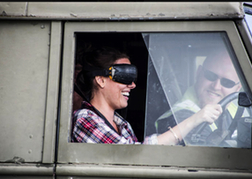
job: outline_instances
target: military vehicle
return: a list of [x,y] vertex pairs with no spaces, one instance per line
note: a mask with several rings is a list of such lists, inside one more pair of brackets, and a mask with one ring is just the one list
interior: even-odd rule
[[[152,2],[148,1],[130,2],[103,1],[89,2],[54,2],[0,2],[0,73],[1,77],[0,84],[0,178],[55,178],[59,179],[72,178],[175,178],[252,178],[252,162],[251,137],[252,109],[251,105],[252,95],[252,19],[252,3],[246,2]],[[168,110],[172,110],[172,106],[182,97],[188,87],[194,84],[197,68],[209,56],[217,50],[222,49],[229,54],[242,86],[241,90],[226,99],[226,105],[232,101],[238,109],[242,109],[242,114],[236,116],[236,123],[229,141],[224,137],[220,142],[203,145],[199,143],[180,145],[156,145],[134,144],[130,145],[75,143],[71,142],[74,84],[77,63],[85,48],[89,45],[98,45],[111,46],[128,53],[132,62],[138,69],[137,87],[132,91],[127,109],[123,111],[126,118],[131,124],[139,140],[142,141],[146,136],[158,132],[160,125],[158,118]]]

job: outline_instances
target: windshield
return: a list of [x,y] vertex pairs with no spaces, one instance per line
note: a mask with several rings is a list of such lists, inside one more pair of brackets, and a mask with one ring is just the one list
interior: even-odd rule
[[[155,133],[161,134],[173,127],[193,116],[196,121],[203,121],[198,125],[194,126],[192,130],[188,131],[183,137],[182,145],[218,146],[225,147],[240,147],[251,148],[251,108],[241,109],[238,107],[237,100],[238,93],[246,89],[246,84],[239,69],[236,56],[225,32],[216,32],[212,33],[208,32],[200,33],[142,33],[147,48],[149,52],[148,67],[145,128],[145,136]],[[211,111],[208,106],[212,105],[220,103],[223,111],[221,115],[211,121],[211,116],[208,118],[200,114],[207,111]],[[180,127],[181,133],[185,132],[186,128]],[[226,101],[222,102],[225,97]]]

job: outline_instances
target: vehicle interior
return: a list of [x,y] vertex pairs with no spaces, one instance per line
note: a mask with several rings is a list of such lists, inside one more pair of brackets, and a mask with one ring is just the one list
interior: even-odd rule
[[[129,103],[127,108],[119,110],[118,111],[131,125],[139,141],[143,141],[144,137],[156,133],[155,121],[183,96],[187,88],[193,85],[195,81],[196,70],[203,62],[209,54],[215,50],[221,48],[228,51],[240,77],[242,84],[246,86],[246,81],[242,80],[242,74],[237,65],[236,58],[226,33],[225,32],[183,33],[142,33],[130,32],[126,33],[122,32],[113,33],[115,32],[91,33],[79,32],[75,34],[76,44],[75,58],[77,62],[88,46],[108,46],[113,47],[129,55],[132,64],[136,65],[138,70],[138,76],[135,89],[131,91]],[[246,126],[248,138],[251,141],[251,128]],[[250,141],[248,145],[252,146]]]

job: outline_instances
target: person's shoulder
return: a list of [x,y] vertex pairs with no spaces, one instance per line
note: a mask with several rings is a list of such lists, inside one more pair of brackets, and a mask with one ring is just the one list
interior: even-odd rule
[[94,112],[92,110],[85,108],[81,109],[80,109],[75,112],[74,116],[80,116],[81,114],[81,116],[85,115],[89,115],[87,114]]
[[89,103],[85,101],[84,102],[83,100],[82,105],[80,109],[75,111],[74,113],[74,117],[79,116],[83,116],[92,115],[90,114],[94,115],[95,113],[93,109],[93,106]]
[[185,110],[189,110],[195,112],[199,111],[200,109],[200,107],[193,101],[189,99],[185,99],[187,100],[182,101],[178,103],[177,103],[172,107],[174,111],[177,111],[185,109]]
[[94,124],[97,123],[95,124],[101,123],[105,123],[103,119],[96,113],[93,110],[85,108],[83,109],[81,109],[76,112],[74,116],[74,121],[91,122]]

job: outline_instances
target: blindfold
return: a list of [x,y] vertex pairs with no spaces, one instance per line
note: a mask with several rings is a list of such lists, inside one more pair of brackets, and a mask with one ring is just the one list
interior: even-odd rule
[[114,64],[116,65],[112,65],[109,69],[102,69],[94,67],[90,67],[89,65],[84,67],[84,71],[88,71],[88,75],[93,76],[91,77],[100,76],[108,77],[112,80],[116,82],[124,84],[129,85],[136,81],[137,77],[137,70],[136,66],[129,64]]

